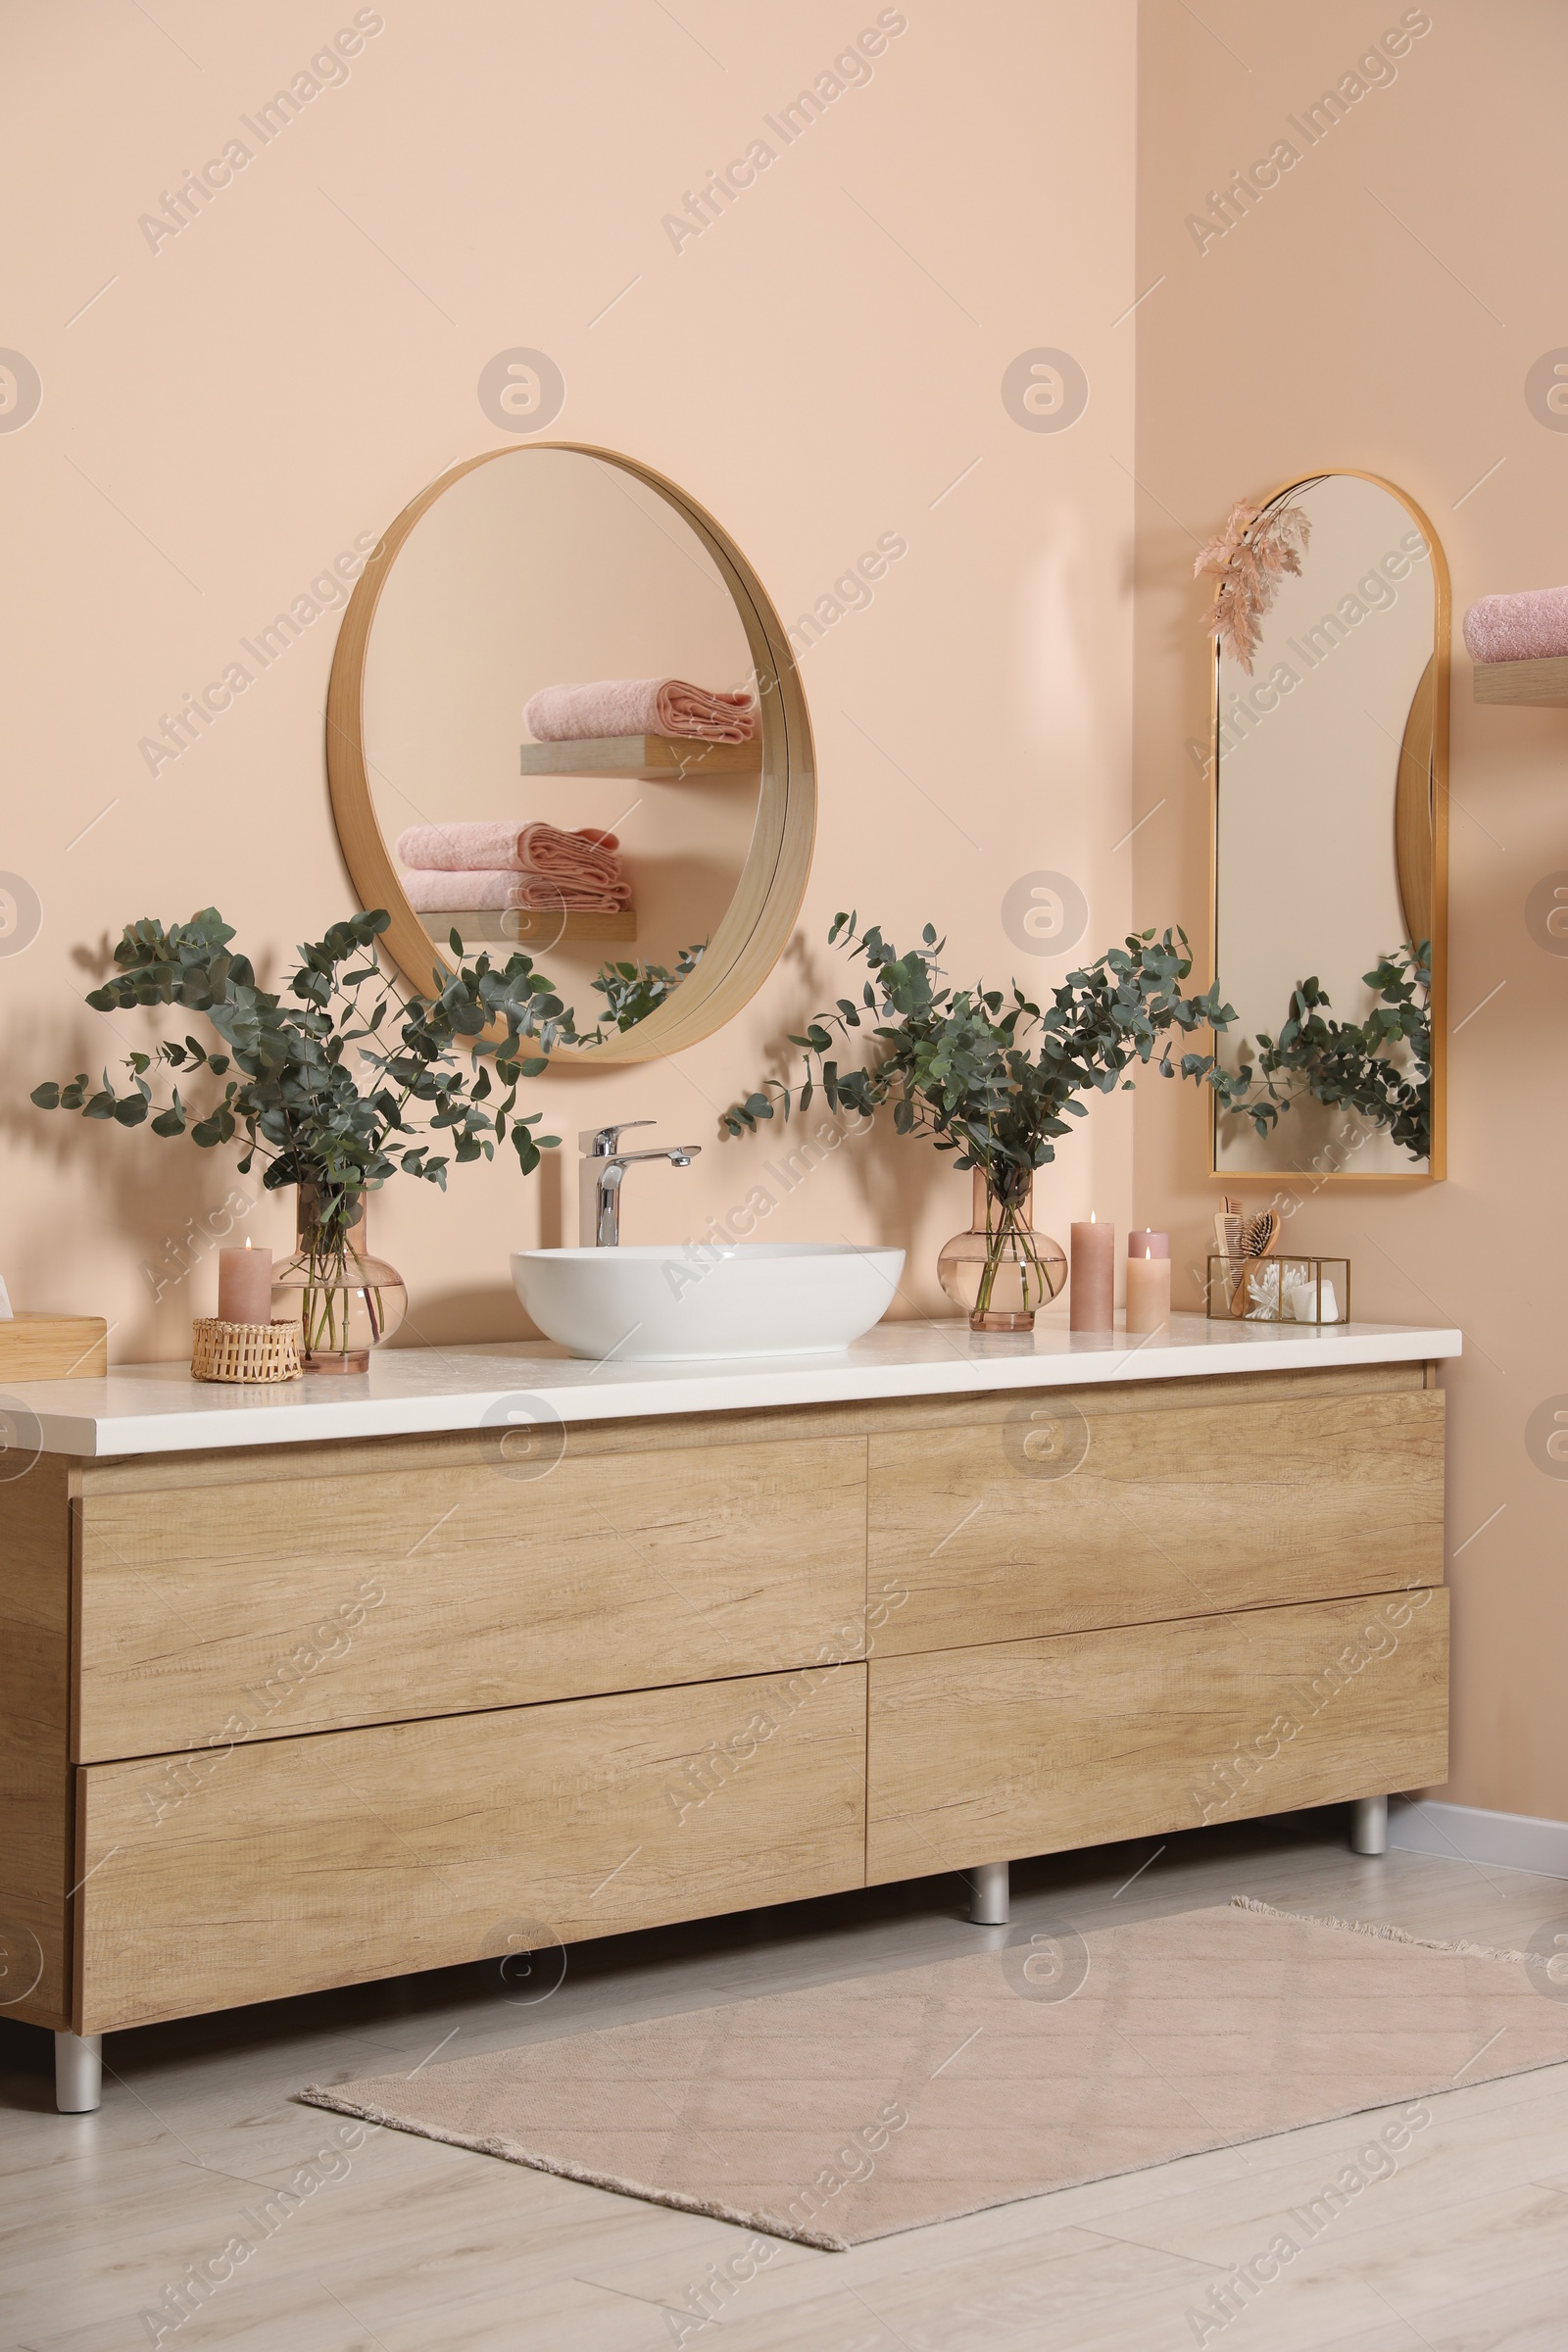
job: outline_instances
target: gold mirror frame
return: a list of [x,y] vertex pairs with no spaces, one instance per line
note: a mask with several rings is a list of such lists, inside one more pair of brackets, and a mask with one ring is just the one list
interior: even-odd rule
[[[1209,1175],[1230,1188],[1309,1179],[1312,1185],[1370,1185],[1437,1182],[1446,1177],[1450,620],[1450,581],[1444,549],[1425,512],[1394,482],[1367,469],[1330,466],[1285,480],[1260,503],[1261,512],[1325,479],[1349,477],[1369,482],[1388,492],[1405,509],[1425,538],[1434,571],[1434,648],[1432,660],[1415,693],[1400,751],[1393,821],[1401,898],[1408,893],[1420,858],[1412,820],[1424,800],[1430,815],[1430,874],[1415,877],[1430,887],[1432,974],[1430,992],[1432,1150],[1425,1169],[1360,1173],[1283,1168],[1247,1171],[1217,1166],[1218,1104],[1209,1115]],[[1211,646],[1209,972],[1218,976],[1221,648],[1216,638]],[[1218,1051],[1219,1035],[1210,1031],[1210,1051]]]
[[348,871],[365,908],[385,907],[392,919],[382,942],[409,987],[423,995],[448,962],[409,902],[371,802],[365,735],[365,689],[368,644],[379,600],[398,555],[422,515],[455,482],[483,465],[524,459],[540,449],[572,452],[620,468],[666,500],[707,547],[732,594],[757,673],[761,741],[761,773],[756,823],[733,897],[696,972],[643,1021],[594,1047],[558,1049],[551,1067],[591,1069],[654,1059],[695,1044],[726,1024],[756,995],[789,942],[808,882],[817,803],[810,724],[786,629],[753,567],[712,516],[663,475],[619,453],[583,443],[529,441],[488,451],[451,466],[405,507],[372,552],[345,609],[332,665],[326,707],[326,762],[333,814]]

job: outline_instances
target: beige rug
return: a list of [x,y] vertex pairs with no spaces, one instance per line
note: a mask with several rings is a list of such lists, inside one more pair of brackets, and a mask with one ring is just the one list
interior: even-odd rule
[[1390,1931],[1294,1917],[1243,1899],[1228,1907],[1033,1940],[1020,1930],[1006,1949],[594,2032],[301,2093],[316,2105],[830,2250],[1054,2189],[1372,2108],[1408,2110],[1366,2130],[1371,2178],[1394,2169],[1431,2117],[1421,2102],[1436,2093],[1568,2059],[1568,2004],[1537,1989],[1546,1981],[1523,1955],[1422,1942]]

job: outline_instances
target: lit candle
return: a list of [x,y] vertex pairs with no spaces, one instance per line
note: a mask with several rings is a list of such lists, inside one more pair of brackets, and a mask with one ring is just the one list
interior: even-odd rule
[[1155,1332],[1170,1320],[1171,1275],[1168,1235],[1147,1229],[1129,1234],[1128,1250],[1125,1328],[1131,1335]]
[[1074,1331],[1107,1333],[1114,1328],[1114,1228],[1109,1224],[1101,1227],[1093,1213],[1090,1222],[1072,1222],[1070,1236],[1069,1328]]
[[255,1249],[248,1238],[243,1247],[220,1249],[218,1319],[237,1324],[266,1325],[270,1321],[272,1252],[269,1249]]

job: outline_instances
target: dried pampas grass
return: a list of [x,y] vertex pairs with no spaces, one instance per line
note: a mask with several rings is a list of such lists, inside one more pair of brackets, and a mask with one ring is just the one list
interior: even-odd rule
[[1231,509],[1223,532],[1201,550],[1194,564],[1195,575],[1210,572],[1220,581],[1207,629],[1250,676],[1260,621],[1274,602],[1283,573],[1300,574],[1300,556],[1309,541],[1310,517],[1299,506],[1260,508],[1240,501]]

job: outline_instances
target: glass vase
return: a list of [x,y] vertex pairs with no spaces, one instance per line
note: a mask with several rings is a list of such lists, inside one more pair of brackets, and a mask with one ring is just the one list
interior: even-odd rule
[[367,1251],[367,1195],[303,1182],[298,1187],[296,1253],[273,1274],[272,1317],[297,1320],[301,1326],[300,1362],[305,1373],[354,1374],[368,1372],[369,1351],[397,1331],[407,1311],[407,1289],[397,1269]]
[[1012,1167],[1001,1171],[1001,1191],[993,1189],[983,1168],[974,1168],[971,1229],[955,1237],[943,1248],[938,1260],[939,1279],[946,1295],[967,1313],[972,1330],[992,1332],[1031,1332],[1036,1310],[1059,1295],[1067,1279],[1068,1262],[1058,1243],[1034,1231],[1032,1223],[1032,1177]]

